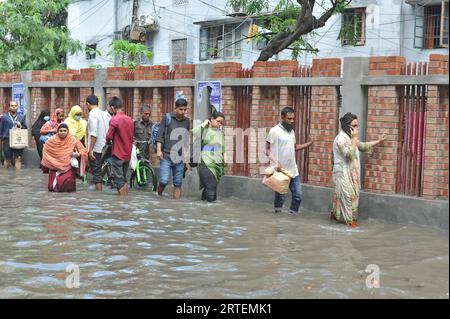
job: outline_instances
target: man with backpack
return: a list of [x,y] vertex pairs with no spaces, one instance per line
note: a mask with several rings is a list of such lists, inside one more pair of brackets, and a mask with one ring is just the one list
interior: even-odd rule
[[157,156],[160,160],[160,175],[157,193],[161,196],[168,183],[170,172],[172,172],[174,190],[173,191],[173,199],[181,199],[181,190],[185,166],[190,170],[190,158],[189,154],[190,134],[190,119],[186,116],[188,108],[188,102],[183,97],[176,100],[174,112],[165,114],[162,119],[160,125],[154,128],[159,130],[156,140],[156,148]]

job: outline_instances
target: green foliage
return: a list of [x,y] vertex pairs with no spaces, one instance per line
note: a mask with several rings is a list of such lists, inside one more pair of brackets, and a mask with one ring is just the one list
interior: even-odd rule
[[[228,0],[228,5],[232,7],[237,6],[241,7],[246,14],[255,18],[256,23],[261,27],[261,31],[257,34],[252,34],[252,38],[258,41],[264,38],[267,40],[267,46],[270,44],[272,39],[279,39],[281,35],[285,35],[292,34],[295,30],[299,28],[299,17],[303,9],[297,0],[278,0],[274,8],[269,11],[269,0]],[[303,52],[318,52],[312,43],[308,42],[308,39],[312,39],[312,35],[314,35],[314,30],[308,34],[301,34],[289,47],[292,53],[292,59],[297,59]],[[315,0],[315,9],[322,8],[324,12],[332,8],[332,1],[328,0]],[[348,0],[337,0],[336,5],[331,13],[335,14],[342,13],[350,1]],[[321,15],[316,15],[317,20]]]
[[92,48],[93,47],[86,46],[85,45],[84,50],[87,56],[88,55],[101,56],[102,54],[100,50]]
[[0,71],[38,70],[51,69],[60,69],[65,67],[62,62],[67,54],[73,54],[82,49],[81,42],[71,39],[69,31],[65,25],[65,21],[67,17],[67,10],[68,0],[7,0],[0,3]]
[[126,66],[133,70],[140,64],[139,59],[144,56],[148,59],[151,59],[153,57],[153,53],[144,45],[140,43],[132,43],[125,40],[114,40],[110,45],[110,52],[107,54],[110,56],[119,58],[119,66]]

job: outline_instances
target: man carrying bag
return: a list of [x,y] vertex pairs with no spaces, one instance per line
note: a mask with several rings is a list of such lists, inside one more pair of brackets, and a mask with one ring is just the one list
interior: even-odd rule
[[16,101],[10,101],[9,106],[9,111],[0,118],[0,144],[2,144],[3,152],[5,157],[4,164],[4,168],[8,169],[12,161],[14,158],[16,171],[21,169],[21,165],[23,149],[28,145],[28,134],[26,130],[15,130],[18,129],[27,129],[25,118],[17,113],[18,107]]

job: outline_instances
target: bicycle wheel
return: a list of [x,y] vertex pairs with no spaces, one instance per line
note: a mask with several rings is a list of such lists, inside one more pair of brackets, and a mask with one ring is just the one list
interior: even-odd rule
[[103,162],[101,173],[103,178],[102,180],[103,184],[107,186],[111,185],[111,165],[109,161],[107,160],[105,160],[104,164]]
[[133,171],[131,175],[130,182],[131,187],[135,186],[141,188],[143,188],[152,187],[152,191],[156,191],[157,182],[156,178],[156,174],[151,166],[144,162],[140,162],[136,169],[136,171]]

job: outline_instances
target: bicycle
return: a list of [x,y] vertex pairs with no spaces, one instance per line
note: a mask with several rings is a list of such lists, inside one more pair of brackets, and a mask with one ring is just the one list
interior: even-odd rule
[[111,157],[109,157],[104,160],[102,164],[101,173],[103,177],[102,182],[105,186],[111,186],[112,188],[111,173]]
[[[142,157],[140,153],[139,148],[136,148],[137,155],[137,159],[136,169],[132,171],[130,179],[130,188],[133,188],[135,186],[142,188],[146,188],[149,184],[152,185],[152,191],[157,191],[157,177],[154,169],[150,161]],[[137,141],[137,143],[145,144],[149,144],[149,141]]]

